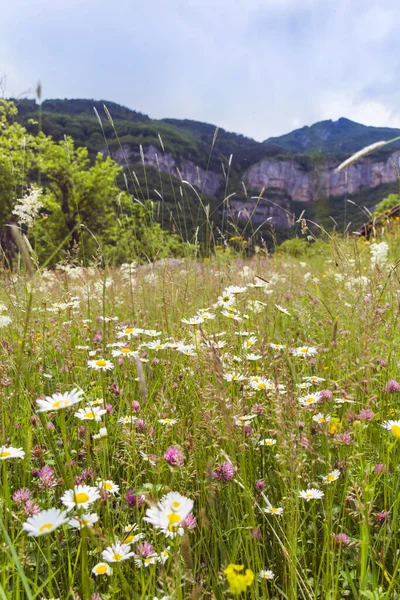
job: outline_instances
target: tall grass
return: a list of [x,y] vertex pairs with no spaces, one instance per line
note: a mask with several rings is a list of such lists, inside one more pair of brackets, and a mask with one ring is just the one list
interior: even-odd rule
[[[399,395],[392,380],[399,379],[399,234],[387,238],[391,250],[387,262],[372,266],[369,243],[335,237],[315,243],[303,257],[255,255],[251,260],[236,259],[222,250],[203,263],[188,260],[130,269],[62,267],[50,272],[43,269],[30,278],[22,271],[2,274],[0,445],[24,449],[24,458],[2,459],[0,594],[2,598],[139,598],[222,598],[230,595],[224,571],[229,563],[244,564],[256,577],[243,596],[254,599],[390,599],[399,597],[400,540],[399,533],[399,443],[394,431],[381,427],[387,420],[399,420]],[[77,530],[66,524],[40,537],[29,537],[22,527],[35,507],[64,509],[60,497],[78,481],[95,487],[98,479],[109,480],[120,487],[116,496],[104,491],[86,512],[99,515],[93,526]],[[135,523],[158,557],[169,546],[169,559],[145,567],[136,565],[134,559],[111,564],[112,576],[91,574],[105,548],[126,538],[125,526]],[[196,525],[171,540],[144,520],[147,509],[172,489],[193,500]],[[84,400],[72,407],[38,414],[36,399],[74,388],[84,390]],[[98,398],[107,411],[100,422],[78,420],[74,413]],[[217,301],[230,284],[247,289],[235,291],[225,317]],[[116,337],[126,326],[161,332],[154,339],[143,333],[130,339]],[[209,309],[215,318],[193,325],[182,323],[202,309]],[[114,369],[99,372],[87,366],[90,359],[111,360]],[[311,487],[324,492],[323,498],[306,501],[299,494]],[[139,356],[111,356],[122,341]],[[319,401],[304,408],[298,398],[322,391]],[[174,466],[164,456],[169,447],[177,449],[181,459]],[[138,559],[143,555],[143,539],[131,546]],[[192,347],[186,356],[172,342],[182,341]],[[335,481],[326,484],[324,478],[335,469],[340,473]],[[324,379],[305,388],[306,376]],[[257,389],[257,377],[270,380],[264,389]],[[272,570],[273,580],[260,579],[262,570]],[[21,487],[30,492],[30,500],[19,500]],[[264,511],[270,507],[283,509],[281,516]],[[108,436],[95,438],[101,427],[107,427]],[[160,340],[161,349],[150,349],[152,339]],[[312,349],[296,357],[296,349],[305,346]],[[174,425],[159,423],[164,418],[177,419]],[[244,377],[238,381],[228,381],[233,373]],[[320,423],[312,418],[321,413],[326,421]],[[260,446],[264,438],[277,442]],[[243,343],[255,336],[247,349]],[[129,416],[127,425],[118,421]]]

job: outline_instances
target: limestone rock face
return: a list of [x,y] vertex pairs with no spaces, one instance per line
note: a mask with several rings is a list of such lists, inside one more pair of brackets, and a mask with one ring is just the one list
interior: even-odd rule
[[397,181],[397,173],[395,167],[399,168],[400,151],[396,151],[386,159],[378,161],[372,157],[366,157],[351,165],[345,170],[337,172],[336,167],[340,164],[336,161],[329,160],[309,171],[305,170],[296,158],[264,160],[250,168],[247,173],[246,183],[251,189],[277,188],[288,193],[292,200],[307,202],[311,202],[319,197],[335,197],[359,192],[363,187],[373,188],[381,184]]
[[[163,153],[154,146],[151,145],[143,149],[144,162],[146,166],[150,166],[163,172],[168,172],[172,175],[188,182],[199,191],[209,195],[215,194],[220,187],[223,181],[223,176],[211,171],[206,172],[203,168],[199,167],[191,161],[182,159],[178,165],[174,157],[169,153]],[[121,166],[142,161],[139,151],[134,151],[129,145],[124,145],[122,149],[119,148],[112,152],[112,158]]]

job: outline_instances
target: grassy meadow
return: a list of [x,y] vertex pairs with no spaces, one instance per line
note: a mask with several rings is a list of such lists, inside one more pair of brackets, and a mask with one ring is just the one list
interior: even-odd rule
[[399,278],[400,234],[395,232],[374,242],[336,236],[315,243],[299,258],[278,253],[241,259],[221,250],[208,261],[172,260],[149,266],[124,265],[118,268],[82,268],[66,264],[28,276],[21,270],[1,273],[1,402],[0,597],[16,599],[215,599],[236,597],[298,600],[400,599],[400,547],[399,524],[400,470]]

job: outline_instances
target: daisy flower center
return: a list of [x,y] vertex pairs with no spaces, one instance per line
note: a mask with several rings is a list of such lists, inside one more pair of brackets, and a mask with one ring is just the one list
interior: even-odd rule
[[313,494],[311,493],[307,493],[306,496],[306,498],[312,498],[313,496]]
[[330,482],[335,480],[335,475],[331,475],[333,474],[327,476],[327,481],[329,481]]
[[112,484],[111,484],[107,482],[106,482],[103,484],[106,489],[108,490],[112,490],[113,487]]
[[264,383],[258,383],[257,388],[260,389],[264,389],[266,388],[266,384]]
[[97,567],[96,568],[96,573],[100,574],[104,574],[107,570],[107,566],[105,565],[101,565]]
[[88,419],[93,419],[95,415],[94,414],[93,412],[86,412],[84,416]]
[[42,533],[46,531],[51,531],[53,524],[51,523],[45,523],[47,524],[43,524],[39,529],[40,532]]
[[279,512],[277,508],[271,508],[270,511],[271,513],[275,514]]
[[116,553],[112,556],[113,560],[118,561],[122,559],[123,555],[119,553]]
[[175,513],[172,513],[168,515],[168,520],[170,525],[172,526],[180,522],[181,518],[180,515],[179,515]]
[[131,352],[130,348],[121,348],[120,351],[122,353],[129,353]]
[[54,402],[52,405],[54,408],[58,408],[68,406],[68,400],[62,399],[64,400],[59,400]]
[[393,425],[392,428],[392,432],[396,438],[400,438],[400,426],[398,425]]
[[124,541],[125,544],[129,544],[133,540],[135,536],[131,535],[127,537]]
[[1,451],[0,457],[5,458],[10,456],[11,454],[11,453],[7,451],[3,451],[2,453]]
[[96,361],[96,366],[101,367],[105,367],[107,363],[106,362],[105,360],[101,359]]
[[83,492],[82,492],[75,495],[75,502],[78,504],[84,503],[88,501],[90,499],[88,494]]
[[127,328],[124,333],[127,334],[129,334],[133,332],[134,330],[134,328]]

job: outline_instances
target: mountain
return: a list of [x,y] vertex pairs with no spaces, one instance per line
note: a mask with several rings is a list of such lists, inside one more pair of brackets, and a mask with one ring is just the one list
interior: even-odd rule
[[327,120],[316,123],[311,126],[306,126],[279,137],[268,138],[264,143],[268,145],[273,145],[290,154],[302,154],[312,152],[321,153],[325,155],[350,155],[364,147],[378,141],[391,139],[400,136],[400,129],[365,126],[345,118],[341,118],[336,121]]
[[[205,195],[204,202],[209,205],[214,220],[218,225],[222,218],[222,205],[227,218],[239,220],[251,219],[257,227],[270,218],[275,227],[284,229],[290,226],[292,212],[299,214],[304,208],[309,218],[331,225],[329,215],[341,221],[345,211],[359,225],[365,218],[363,211],[349,204],[344,210],[345,197],[350,197],[354,203],[371,208],[389,193],[398,191],[396,168],[400,158],[400,143],[392,144],[350,166],[345,172],[336,172],[337,165],[351,154],[376,141],[391,139],[400,135],[399,129],[370,127],[342,118],[337,121],[327,120],[260,142],[219,128],[216,136],[216,126],[192,120],[166,119],[157,120],[115,103],[82,99],[64,100],[45,100],[39,108],[35,100],[16,100],[19,121],[32,133],[39,131],[39,119],[44,132],[61,141],[65,135],[72,136],[77,144],[85,146],[93,157],[99,152],[108,153],[132,174],[132,180],[138,180],[147,197],[159,203],[161,195],[170,212],[178,210],[192,213],[198,211],[198,198],[182,181],[186,182]],[[183,190],[190,196],[184,209],[177,199]],[[234,194],[228,203],[223,202],[226,194]],[[262,200],[256,198],[263,189]]]

